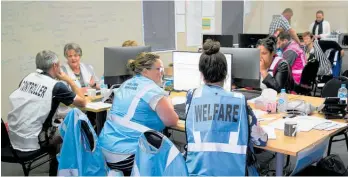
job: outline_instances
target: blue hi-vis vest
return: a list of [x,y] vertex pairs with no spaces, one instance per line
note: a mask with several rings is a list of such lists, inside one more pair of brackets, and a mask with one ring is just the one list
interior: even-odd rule
[[[104,157],[98,143],[98,139],[96,134],[86,115],[76,108],[74,108],[69,112],[65,118],[63,123],[60,125],[59,129],[63,142],[59,157],[58,158],[59,163],[58,170],[58,176],[107,176],[107,169]],[[94,148],[91,150],[88,139],[85,133],[81,133],[81,122],[83,121],[87,122],[89,129],[93,136]]]
[[107,162],[113,162],[108,159],[112,158],[112,153],[117,154],[134,154],[138,144],[138,140],[142,132],[152,129],[159,131],[162,131],[165,127],[163,123],[155,111],[156,104],[153,104],[154,100],[158,100],[166,95],[163,89],[162,89],[150,79],[140,75],[137,75],[128,80],[116,91],[110,115],[107,120],[99,136],[99,140],[103,149]]
[[[158,132],[151,130],[141,135],[139,139],[139,145],[136,152],[134,164],[132,172],[132,176],[188,176],[186,164],[184,159],[182,155],[173,143],[165,136]],[[160,141],[161,141],[158,150],[151,142],[151,140],[147,140],[153,136],[155,136],[158,135],[162,138],[156,137],[154,138]]]
[[188,169],[190,175],[219,176],[244,176],[246,167],[246,157],[249,133],[248,128],[248,120],[245,97],[241,94],[224,91],[221,87],[203,85],[203,86],[195,90],[188,112],[186,123],[186,130],[188,147],[186,160]]

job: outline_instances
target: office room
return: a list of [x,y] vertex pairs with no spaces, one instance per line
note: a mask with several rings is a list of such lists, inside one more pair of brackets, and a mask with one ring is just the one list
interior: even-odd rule
[[182,0],[172,1],[1,1],[1,121],[1,176],[8,176],[139,176],[179,176],[196,175],[219,176],[285,176],[289,175],[312,176],[348,176],[348,127],[347,123],[348,45],[348,1],[231,1]]

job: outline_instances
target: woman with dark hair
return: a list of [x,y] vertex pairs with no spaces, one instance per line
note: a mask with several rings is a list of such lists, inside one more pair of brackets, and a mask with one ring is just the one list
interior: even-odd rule
[[269,37],[264,39],[259,40],[258,45],[259,50],[260,48],[260,61],[261,83],[261,88],[263,89],[267,88],[271,88],[279,92],[284,88],[288,91],[293,90],[293,80],[291,74],[291,70],[289,65],[286,60],[276,55],[276,39],[273,37]]
[[[186,123],[187,147],[187,165],[190,175],[207,176],[243,176],[250,173],[249,169],[252,169],[253,165],[245,163],[248,161],[252,151],[253,143],[259,146],[265,146],[268,138],[266,134],[261,127],[257,126],[257,121],[251,109],[247,106],[245,97],[240,93],[236,93],[224,90],[223,87],[227,74],[227,62],[224,54],[220,52],[220,43],[208,39],[203,46],[203,52],[201,55],[199,63],[199,70],[203,76],[204,84],[199,88],[189,91],[187,95],[187,114]],[[230,164],[227,166],[221,166],[221,164]]]

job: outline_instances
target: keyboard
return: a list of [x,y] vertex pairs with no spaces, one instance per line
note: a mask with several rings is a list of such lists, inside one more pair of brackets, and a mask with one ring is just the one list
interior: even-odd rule
[[254,98],[259,97],[261,95],[261,91],[253,90],[233,90],[233,92],[241,93],[245,96],[246,100],[250,100]]
[[184,103],[180,104],[178,104],[174,105],[174,109],[177,114],[178,114],[180,120],[186,120],[186,111],[185,113],[186,104]]

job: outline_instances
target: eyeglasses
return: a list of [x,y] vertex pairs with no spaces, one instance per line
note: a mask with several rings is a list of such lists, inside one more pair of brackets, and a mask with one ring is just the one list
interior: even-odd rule
[[164,67],[159,67],[157,68],[153,67],[151,68],[146,68],[149,69],[154,69],[162,73],[164,73]]

